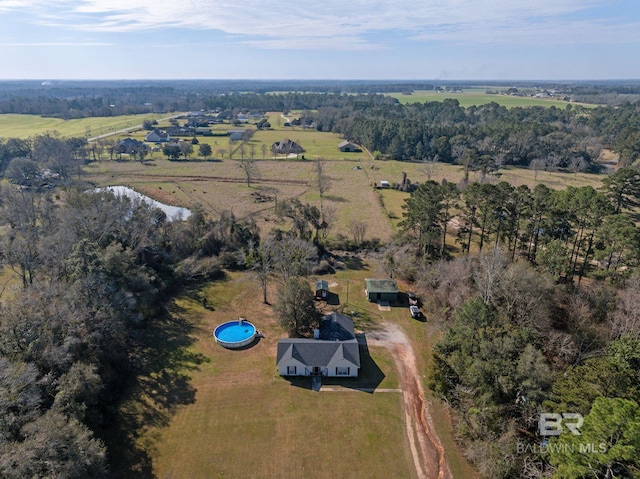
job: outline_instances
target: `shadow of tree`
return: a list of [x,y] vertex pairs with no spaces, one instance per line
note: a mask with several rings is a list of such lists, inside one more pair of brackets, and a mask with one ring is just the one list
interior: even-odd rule
[[364,270],[368,269],[364,261],[356,256],[346,255],[339,258],[345,265],[348,270]]
[[340,299],[338,294],[333,292],[329,292],[326,300],[326,304],[329,305],[339,305],[340,303]]
[[200,365],[211,360],[202,354],[189,351],[188,348],[194,341],[191,335],[195,327],[185,317],[181,308],[174,304],[163,316],[157,318],[145,328],[137,339],[135,348],[130,353],[135,368],[130,381],[122,395],[123,399],[113,412],[112,420],[104,432],[103,439],[108,446],[111,477],[118,478],[150,479],[154,478],[149,444],[143,442],[143,435],[149,427],[166,427],[178,406],[194,403],[196,390],[190,383],[190,372],[198,369]]

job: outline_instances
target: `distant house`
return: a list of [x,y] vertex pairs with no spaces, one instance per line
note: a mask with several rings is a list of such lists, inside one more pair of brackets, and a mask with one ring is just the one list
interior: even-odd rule
[[207,126],[215,121],[215,117],[211,116],[202,116],[198,117],[194,117],[190,118],[185,124],[186,127],[196,128],[201,127],[209,127]]
[[138,140],[131,138],[126,138],[119,141],[116,145],[115,151],[120,154],[129,154],[140,149],[144,143]]
[[195,129],[195,133],[196,135],[205,136],[212,136],[212,131],[207,127],[196,127]]
[[339,151],[344,152],[361,152],[362,150],[358,145],[349,141],[345,140],[345,141],[341,142],[338,146]]
[[145,141],[153,143],[166,142],[170,141],[170,135],[163,131],[156,129],[146,134]]
[[229,140],[232,141],[240,141],[244,139],[245,134],[246,130],[242,129],[237,129],[239,130],[228,130],[227,133],[229,136]]
[[281,376],[317,376],[340,377],[357,377],[360,367],[360,353],[351,318],[338,312],[334,312],[323,317],[314,339],[302,338],[287,338],[278,340],[276,364]]
[[300,145],[293,141],[286,138],[285,140],[273,143],[271,147],[271,151],[275,154],[288,154],[293,153],[297,154],[302,153],[305,151]]
[[327,281],[325,280],[316,280],[315,285],[315,298],[318,299],[322,299],[326,300],[328,298],[329,294],[329,286]]
[[397,301],[399,291],[397,283],[394,279],[386,278],[384,279],[365,279],[365,291],[368,300],[373,302],[380,301],[384,301],[393,302]]
[[194,135],[195,129],[192,127],[186,126],[170,126],[165,129],[166,133],[171,137],[189,136],[190,137]]

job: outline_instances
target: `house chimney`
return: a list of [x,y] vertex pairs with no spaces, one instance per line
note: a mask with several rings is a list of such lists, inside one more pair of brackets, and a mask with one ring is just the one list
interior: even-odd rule
[[315,328],[313,332],[313,336],[315,340],[319,339],[319,329],[317,328]]

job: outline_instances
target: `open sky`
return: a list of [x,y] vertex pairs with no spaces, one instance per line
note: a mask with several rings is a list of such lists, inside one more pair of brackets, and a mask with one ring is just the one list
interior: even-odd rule
[[0,79],[385,79],[426,80],[436,79],[553,80],[640,79],[640,0],[179,0],[0,0]]

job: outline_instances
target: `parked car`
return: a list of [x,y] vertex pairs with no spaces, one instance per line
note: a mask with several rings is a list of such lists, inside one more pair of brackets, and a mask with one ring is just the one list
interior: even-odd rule
[[418,304],[418,299],[415,294],[416,293],[411,292],[407,292],[408,301],[410,305],[414,305],[417,306]]
[[418,307],[414,305],[412,305],[409,307],[410,313],[412,318],[419,318],[421,317],[421,313]]

